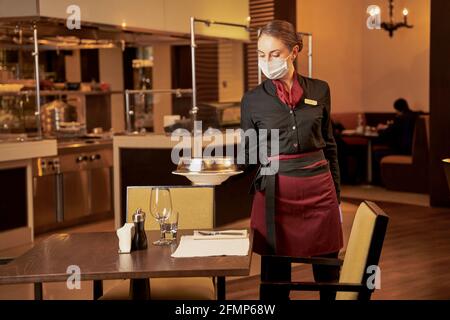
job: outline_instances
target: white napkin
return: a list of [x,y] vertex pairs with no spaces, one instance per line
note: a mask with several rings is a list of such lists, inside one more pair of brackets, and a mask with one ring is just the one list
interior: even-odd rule
[[187,257],[196,257],[219,256],[244,256],[248,255],[249,247],[249,241],[248,237],[243,238],[225,239],[213,239],[198,241],[191,235],[181,236],[180,242],[175,252],[171,256],[176,258]]
[[[194,232],[193,239],[198,240],[203,240],[224,239],[239,239],[246,238],[248,237],[248,233],[246,229],[242,229],[244,230],[221,230],[217,231],[205,230],[194,230]],[[206,235],[205,233],[210,233],[213,232],[220,232],[217,234]],[[201,234],[202,231],[205,234]],[[226,234],[228,233],[234,233],[232,234]]]

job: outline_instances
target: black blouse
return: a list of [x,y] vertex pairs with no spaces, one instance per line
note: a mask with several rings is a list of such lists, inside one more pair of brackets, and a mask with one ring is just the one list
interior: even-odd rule
[[[263,129],[268,129],[267,140],[270,141],[270,129],[279,129],[279,154],[291,154],[302,153],[322,149],[329,163],[330,170],[333,178],[337,196],[340,202],[340,178],[336,143],[334,138],[330,115],[331,101],[329,85],[325,81],[304,77],[297,74],[299,83],[303,90],[303,95],[299,103],[292,109],[278,98],[275,85],[268,79],[255,88],[244,95],[241,102],[241,129],[245,130],[252,129],[258,130]],[[249,153],[257,150],[258,146],[251,143],[250,137],[245,136],[245,160],[246,168],[251,167]],[[267,142],[267,152],[269,156],[277,155],[271,151],[270,142]]]

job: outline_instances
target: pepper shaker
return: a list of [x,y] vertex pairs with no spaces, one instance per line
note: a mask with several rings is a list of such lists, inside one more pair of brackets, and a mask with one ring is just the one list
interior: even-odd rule
[[132,250],[140,250],[147,249],[147,239],[144,227],[145,223],[145,212],[140,208],[139,207],[133,215],[132,218],[135,227],[135,231],[134,236],[132,243]]

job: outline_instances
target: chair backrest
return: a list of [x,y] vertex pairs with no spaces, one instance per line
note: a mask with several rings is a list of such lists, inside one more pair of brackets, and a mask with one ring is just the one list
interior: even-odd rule
[[[201,186],[164,186],[170,189],[173,209],[179,212],[179,229],[215,228],[214,205],[214,188]],[[140,207],[146,214],[145,230],[159,230],[159,226],[155,219],[151,216],[150,209],[150,195],[152,188],[158,187],[162,186],[132,186],[127,188],[127,222],[131,222],[133,213]]]
[[[370,266],[378,266],[378,264],[389,218],[375,203],[368,201],[364,201],[359,207],[356,213],[352,227],[339,280],[340,283],[349,283],[366,285],[368,277],[375,273],[367,269]],[[360,293],[348,292],[338,292],[336,296],[336,300],[342,300],[369,299],[372,291],[368,287],[366,291]]]
[[413,142],[412,149],[413,163],[422,166],[424,168],[428,167],[429,151],[429,115],[422,115],[417,117],[414,129]]

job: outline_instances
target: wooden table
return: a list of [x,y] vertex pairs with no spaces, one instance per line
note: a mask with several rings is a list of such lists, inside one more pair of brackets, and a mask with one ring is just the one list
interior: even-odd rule
[[[147,231],[149,247],[147,250],[135,251],[130,254],[118,254],[118,239],[115,232],[83,233],[73,234],[54,234],[8,264],[0,266],[0,284],[11,284],[34,283],[35,287],[35,299],[42,299],[42,282],[66,282],[71,274],[67,273],[69,266],[76,266],[80,268],[80,280],[94,280],[94,300],[103,294],[102,285],[102,280],[115,279],[143,279],[163,277],[217,277],[217,287],[218,299],[225,300],[225,276],[249,276],[250,270],[253,234],[249,229],[250,248],[248,256],[228,256],[185,258],[172,258],[171,253],[176,249],[176,244],[169,246],[155,246],[150,244],[160,236],[159,231]],[[180,230],[178,240],[182,234],[192,234],[194,230]]]
[[364,139],[367,143],[367,166],[366,181],[368,185],[372,184],[373,177],[372,160],[372,141],[380,136],[376,133],[365,134],[359,133],[354,132],[354,130],[345,130],[341,133],[343,137]]

